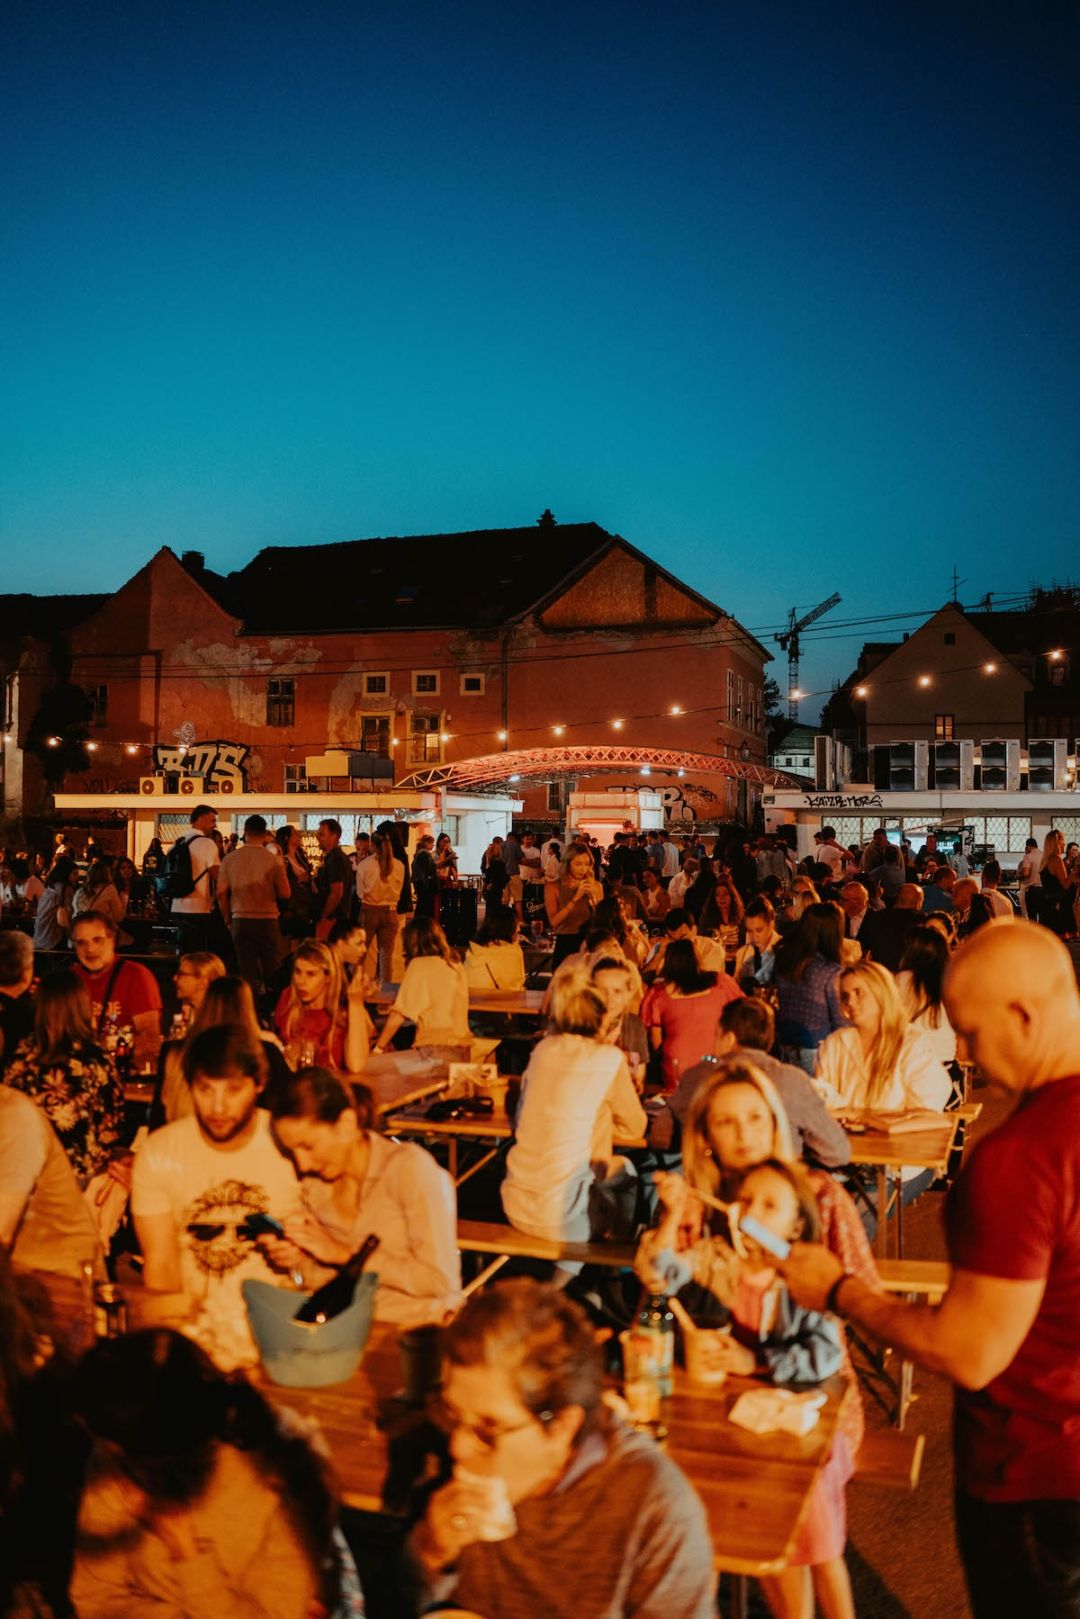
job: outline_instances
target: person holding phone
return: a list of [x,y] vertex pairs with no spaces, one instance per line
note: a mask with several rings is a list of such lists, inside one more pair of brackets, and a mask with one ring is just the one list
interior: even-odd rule
[[566,956],[578,950],[596,909],[603,899],[603,888],[596,878],[592,854],[584,843],[574,842],[569,844],[562,859],[558,879],[545,883],[545,908],[549,924],[555,937],[552,965],[554,970]]

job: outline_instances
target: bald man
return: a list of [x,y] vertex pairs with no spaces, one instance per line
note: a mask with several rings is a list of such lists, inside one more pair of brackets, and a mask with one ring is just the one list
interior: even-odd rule
[[783,1268],[791,1293],[803,1307],[832,1310],[956,1384],[955,1422],[957,1535],[976,1619],[998,1619],[999,1615],[1080,1616],[1080,995],[1068,951],[1050,932],[1031,923],[1001,919],[987,924],[958,950],[946,978],[945,1001],[962,1059],[973,1060],[985,1076],[1015,1095],[1017,1105],[1004,1124],[975,1145],[946,1204],[946,1237],[954,1276],[940,1306],[909,1305],[873,1294],[822,1247],[798,1244]]

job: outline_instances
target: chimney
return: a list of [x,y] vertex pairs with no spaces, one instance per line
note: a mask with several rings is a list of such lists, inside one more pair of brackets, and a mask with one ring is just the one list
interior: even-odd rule
[[193,576],[197,576],[205,570],[205,554],[195,550],[186,550],[181,553],[180,561],[183,567]]

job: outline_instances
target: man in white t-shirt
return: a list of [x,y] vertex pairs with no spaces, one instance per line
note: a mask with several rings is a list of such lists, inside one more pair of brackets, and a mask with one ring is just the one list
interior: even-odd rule
[[217,1026],[194,1038],[183,1060],[195,1112],[152,1133],[135,1157],[130,1207],[144,1258],[144,1278],[154,1312],[192,1334],[224,1370],[255,1363],[257,1359],[240,1286],[248,1277],[280,1284],[285,1279],[272,1269],[247,1221],[261,1213],[283,1222],[300,1208],[299,1184],[291,1161],[274,1144],[268,1114],[256,1105],[267,1074],[263,1045],[236,1026]]
[[830,881],[837,881],[850,863],[851,858],[848,852],[839,845],[833,826],[824,826],[821,831],[820,838],[815,851],[815,857],[819,863],[827,865],[830,871]]
[[211,835],[216,828],[217,818],[215,809],[201,803],[191,812],[190,821],[192,831],[184,836],[189,849],[194,887],[188,895],[171,899],[171,915],[178,920],[181,931],[181,951],[185,953],[210,950],[210,933],[214,909],[217,872],[221,858],[217,843]]

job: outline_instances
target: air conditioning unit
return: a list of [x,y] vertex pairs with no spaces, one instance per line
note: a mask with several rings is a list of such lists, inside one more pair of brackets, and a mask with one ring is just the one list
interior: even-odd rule
[[981,743],[981,760],[980,785],[983,790],[1017,792],[1020,785],[1020,745],[1017,739],[983,739]]
[[934,770],[934,783],[936,790],[943,791],[955,790],[969,791],[974,789],[974,743],[969,740],[935,742],[933,746]]
[[180,776],[177,790],[180,796],[189,797],[200,797],[205,796],[204,778],[200,776]]
[[1028,744],[1028,790],[1033,791],[1064,790],[1068,784],[1068,754],[1067,741],[1061,738],[1031,740]]
[[156,796],[163,795],[166,791],[166,780],[164,776],[144,776],[139,778],[139,796]]
[[876,745],[874,749],[874,785],[881,790],[896,791],[924,791],[928,788],[929,766],[929,745],[927,741],[917,740]]

